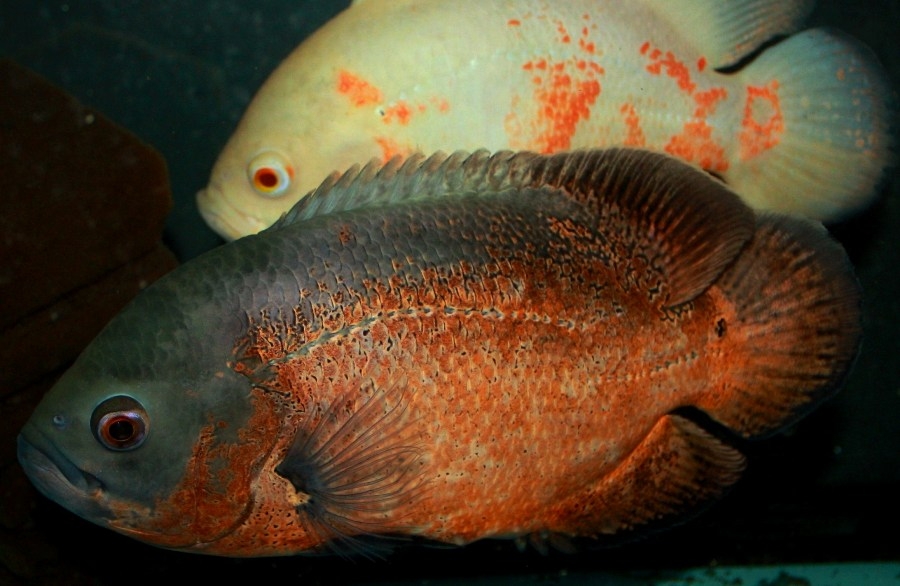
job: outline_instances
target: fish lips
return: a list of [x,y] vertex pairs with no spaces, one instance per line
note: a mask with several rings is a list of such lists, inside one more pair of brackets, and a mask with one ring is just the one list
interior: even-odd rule
[[197,206],[200,214],[209,227],[227,241],[231,241],[250,233],[256,233],[264,229],[268,226],[263,220],[251,214],[242,212],[233,206],[224,196],[220,189],[212,184],[205,189],[198,191],[196,195]]
[[42,494],[90,522],[101,523],[111,517],[111,512],[101,503],[103,483],[94,476],[83,471],[76,466],[49,442],[33,441],[28,438],[24,429],[17,439],[17,457],[29,480]]

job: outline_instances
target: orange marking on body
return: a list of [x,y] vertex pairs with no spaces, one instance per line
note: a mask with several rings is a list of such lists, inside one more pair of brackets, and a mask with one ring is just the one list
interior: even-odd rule
[[507,23],[509,27],[510,26],[520,26],[522,22],[518,19],[509,19]]
[[341,70],[338,75],[338,79],[337,88],[338,92],[348,97],[353,105],[357,107],[368,105],[376,104],[382,101],[382,92],[376,87],[365,80],[347,71]]
[[440,113],[447,113],[450,109],[450,104],[448,100],[439,96],[433,96],[425,102],[411,103],[405,100],[399,100],[389,106],[386,106],[380,109],[382,120],[385,124],[391,124],[396,123],[402,125],[408,125],[415,115],[426,113],[429,109],[428,103]]
[[439,112],[444,113],[448,112],[450,109],[450,105],[449,101],[445,98],[437,97],[432,97],[429,101],[437,108]]
[[692,80],[688,67],[682,62],[674,57],[673,53],[667,52],[663,55],[659,49],[656,49],[651,53],[650,58],[653,62],[646,66],[646,70],[651,74],[658,75],[664,73],[676,81],[680,89],[688,93],[693,92],[696,86]]
[[691,161],[708,170],[719,172],[727,171],[729,165],[724,150],[712,137],[712,127],[704,120],[692,120],[685,123],[683,131],[674,137],[665,145],[664,150],[669,153],[684,160]]
[[408,156],[412,153],[412,149],[402,146],[391,138],[385,137],[375,137],[375,141],[378,145],[382,152],[381,159],[382,163],[386,163],[396,156]]
[[390,106],[385,108],[382,120],[387,124],[397,122],[402,125],[407,125],[413,112],[408,103],[401,100]]
[[590,54],[594,54],[596,50],[596,47],[594,43],[586,40],[583,38],[579,40],[579,45],[581,49],[585,52]]
[[[645,68],[649,73],[655,75],[665,75],[673,80],[682,92],[693,98],[695,106],[691,119],[685,122],[681,132],[671,137],[667,144],[663,147],[665,151],[687,161],[692,162],[710,171],[723,172],[730,166],[724,149],[713,137],[713,129],[708,120],[715,112],[719,104],[727,98],[727,90],[722,87],[713,87],[699,92],[688,67],[670,51],[663,51],[645,42],[638,51],[651,61]],[[707,64],[705,58],[701,56],[697,63],[698,71],[703,71]]]
[[694,93],[693,95],[696,105],[694,116],[698,118],[706,118],[714,113],[716,108],[719,103],[727,98],[727,91],[721,87],[715,87],[708,90]]
[[[504,125],[512,146],[548,153],[570,148],[573,138],[581,123],[590,117],[591,109],[601,92],[600,78],[606,72],[596,60],[597,48],[590,38],[592,26],[582,25],[579,30],[581,34],[578,43],[579,51],[590,56],[559,59],[548,56],[538,56],[524,63],[522,70],[533,74],[530,79],[533,90],[531,100],[523,100],[519,95],[513,98],[510,112],[505,116]],[[572,39],[568,28],[563,21],[554,21],[560,43],[570,43]],[[586,21],[590,20],[589,15],[585,14],[581,17]]]
[[739,156],[744,160],[754,157],[766,151],[779,144],[784,130],[784,122],[777,91],[779,87],[778,81],[774,80],[765,86],[748,86],[743,119],[741,125],[742,129],[739,135]]
[[[532,80],[535,86],[533,98],[537,106],[537,111],[532,125],[538,131],[528,146],[542,152],[553,152],[569,148],[579,123],[590,116],[590,109],[601,92],[601,87],[594,70],[588,67],[579,68],[575,60],[548,64],[552,72],[546,78],[536,77]],[[507,116],[507,128],[511,121]]]
[[622,113],[627,131],[626,137],[623,142],[624,146],[638,147],[642,147],[646,146],[646,139],[641,126],[640,119],[633,104],[625,103],[620,108],[620,112]]
[[571,43],[571,38],[564,24],[561,20],[556,20],[557,27],[557,31],[560,36],[560,42],[566,44]]

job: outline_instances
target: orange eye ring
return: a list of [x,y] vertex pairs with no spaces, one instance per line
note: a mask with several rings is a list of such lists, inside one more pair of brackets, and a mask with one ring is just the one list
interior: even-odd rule
[[287,158],[275,151],[265,151],[255,155],[248,165],[247,172],[248,179],[252,187],[260,194],[271,197],[278,197],[286,193],[290,187],[294,176],[294,171]]
[[122,395],[109,398],[99,404],[94,410],[91,420],[91,428],[96,440],[106,448],[115,451],[127,451],[139,447],[146,440],[149,430],[149,419],[146,412],[140,403],[131,397]]

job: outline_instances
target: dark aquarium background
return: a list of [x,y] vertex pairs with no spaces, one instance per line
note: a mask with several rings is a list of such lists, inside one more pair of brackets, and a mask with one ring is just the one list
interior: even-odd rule
[[[861,562],[889,562],[890,583],[900,583],[900,327],[900,174],[894,169],[885,180],[880,200],[867,212],[830,229],[850,252],[865,296],[864,348],[844,391],[786,433],[749,447],[749,472],[727,498],[700,517],[669,531],[614,548],[586,546],[577,554],[518,552],[512,542],[487,541],[464,548],[402,548],[384,561],[317,557],[245,560],[211,558],[156,549],[86,523],[35,493],[15,460],[14,438],[35,397],[0,387],[0,585],[39,584],[140,585],[187,579],[213,584],[227,580],[308,585],[338,583],[534,583],[683,584],[694,583],[763,584],[851,583],[849,581],[814,582],[797,564],[855,564]],[[329,0],[80,0],[0,0],[0,56],[29,68],[160,151],[168,166],[173,203],[162,238],[181,263],[222,242],[202,221],[194,206],[194,192],[205,186],[211,166],[253,94],[284,56],[348,3]],[[838,28],[870,46],[887,70],[895,92],[900,80],[899,0],[820,1],[809,25]],[[9,198],[18,193],[9,182],[23,175],[7,158],[0,158],[0,239],[4,236]],[[10,347],[0,348],[0,370],[19,368]],[[37,265],[34,280],[16,284],[23,296],[43,286]],[[734,565],[770,568],[768,575],[727,569]],[[872,570],[870,566],[848,565],[843,576]],[[697,578],[685,575],[688,568],[701,568]],[[58,340],[46,339],[38,345],[53,346]]]

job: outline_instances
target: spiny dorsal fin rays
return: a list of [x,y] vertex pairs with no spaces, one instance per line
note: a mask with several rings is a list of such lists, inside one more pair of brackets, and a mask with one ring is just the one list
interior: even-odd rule
[[471,153],[459,151],[449,155],[439,151],[426,158],[423,154],[414,154],[407,158],[395,157],[383,164],[374,159],[364,166],[355,165],[342,174],[333,173],[317,188],[301,200],[270,229],[276,229],[322,215],[374,206],[383,206],[399,203],[466,194],[490,196],[505,188],[518,186],[516,180],[526,171],[523,163],[537,156],[530,153],[514,154],[506,150],[492,155],[485,149]]
[[333,174],[269,229],[276,230],[327,214],[453,197],[493,197],[511,190],[536,189],[547,191],[547,197],[562,196],[578,201],[596,214],[596,228],[630,252],[645,257],[654,270],[661,271],[667,287],[667,306],[682,304],[704,291],[733,260],[754,230],[754,213],[720,182],[700,170],[668,156],[638,149],[579,150],[551,155],[503,151],[493,154],[481,149],[471,154],[459,151],[449,155],[439,152],[427,157],[418,153],[406,159],[395,158],[383,165],[374,160],[363,167],[355,166],[341,175]]
[[651,263],[661,266],[667,278],[668,292],[667,305],[674,306],[694,298],[708,287],[735,258],[753,234],[755,219],[753,211],[722,183],[699,169],[668,156],[638,149],[608,149],[563,153],[537,158],[531,168],[533,186],[555,187],[592,209],[597,217],[597,229],[619,242],[624,249],[649,254]]

